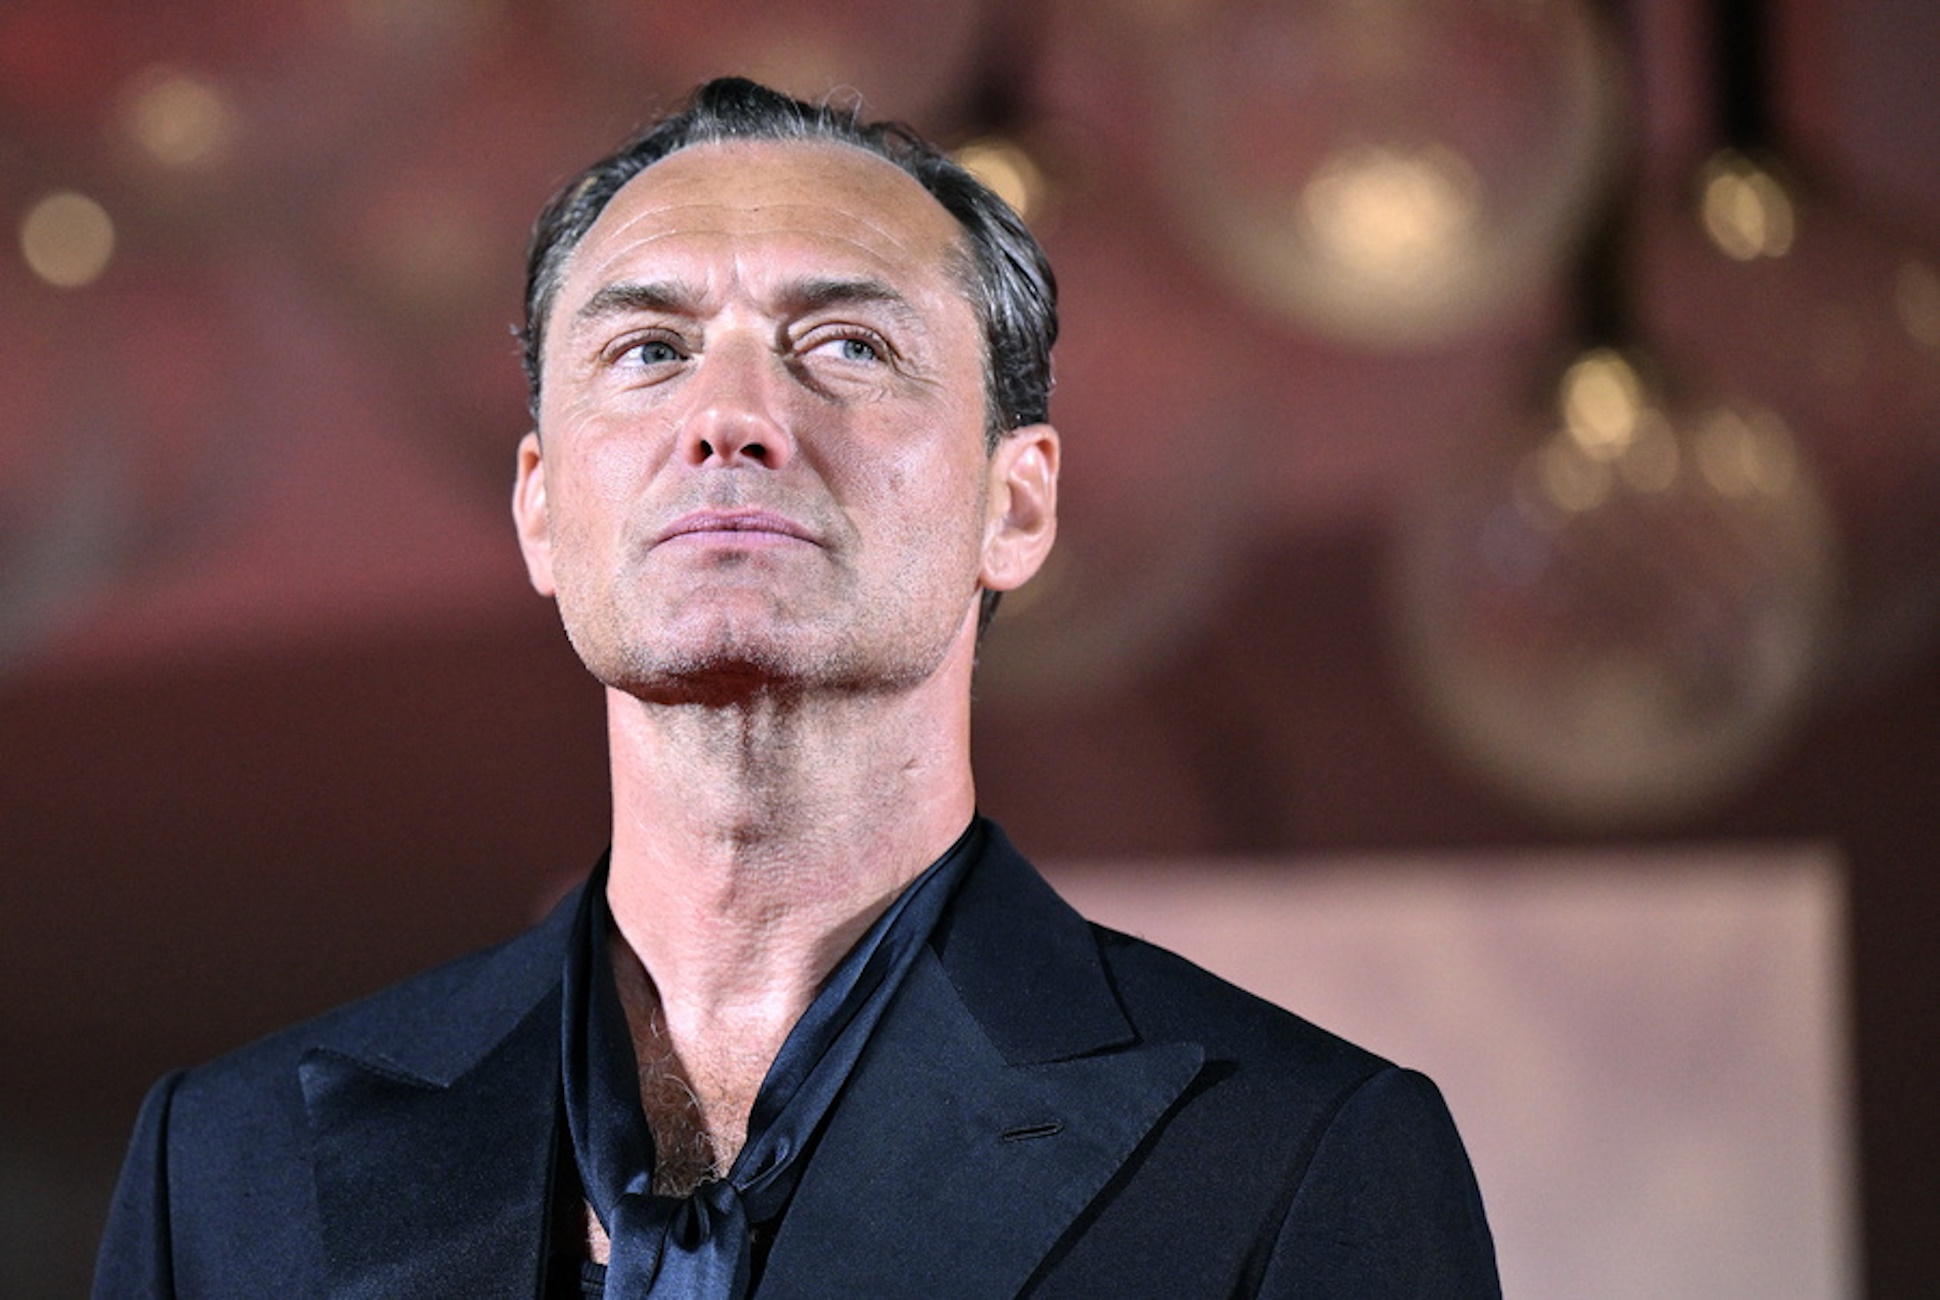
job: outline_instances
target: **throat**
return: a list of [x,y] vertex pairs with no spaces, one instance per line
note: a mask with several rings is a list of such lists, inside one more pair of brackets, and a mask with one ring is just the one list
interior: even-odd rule
[[671,1030],[656,988],[628,949],[616,941],[613,951],[622,1003],[634,1050],[641,1103],[655,1149],[653,1191],[660,1195],[685,1196],[707,1181],[725,1176],[745,1142],[753,1103],[779,1044],[768,1040],[750,1041],[738,1035],[710,1034],[704,1043],[682,1043]]

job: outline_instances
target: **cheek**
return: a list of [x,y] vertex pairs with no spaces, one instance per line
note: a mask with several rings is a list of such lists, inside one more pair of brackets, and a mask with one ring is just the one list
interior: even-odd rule
[[892,513],[908,565],[927,570],[952,587],[968,573],[979,568],[987,527],[988,497],[982,459],[953,458],[916,465],[900,465],[885,480],[887,508]]
[[652,476],[664,454],[663,440],[657,433],[657,424],[642,412],[614,412],[581,385],[561,385],[571,393],[541,406],[541,427],[548,442],[557,447],[556,460],[563,462],[567,489],[576,499],[618,503],[635,497]]
[[974,467],[954,457],[939,456],[934,449],[908,448],[847,455],[826,465],[833,489],[851,511],[873,516],[910,546],[932,549],[957,532],[964,521],[971,521],[980,530],[983,507],[982,483]]
[[561,458],[549,467],[548,488],[549,529],[555,578],[564,587],[580,587],[594,573],[605,568],[626,549],[626,539],[640,493],[641,457],[627,449],[616,447]]
[[661,461],[654,439],[642,436],[638,424],[620,428],[595,418],[575,418],[570,407],[544,423],[549,449],[548,486],[554,508],[570,515],[611,510],[638,501]]
[[653,475],[658,459],[649,448],[637,441],[617,439],[594,439],[581,456],[580,488],[591,498],[609,506],[626,504],[637,500]]

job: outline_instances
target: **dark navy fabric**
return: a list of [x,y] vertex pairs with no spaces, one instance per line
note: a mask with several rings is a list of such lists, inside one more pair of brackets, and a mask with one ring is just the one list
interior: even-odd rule
[[[1481,1197],[1457,1132],[1434,1085],[1139,940],[1085,924],[992,826],[984,843],[887,1006],[828,1115],[773,1238],[755,1292],[763,1300],[803,1297],[1355,1297],[1487,1298],[1501,1295]],[[159,1083],[142,1109],[103,1239],[95,1297],[539,1297],[545,1280],[560,1104],[561,973],[578,899],[523,936]]]
[[981,835],[974,823],[949,850],[900,893],[835,969],[785,1040],[754,1101],[745,1143],[726,1174],[681,1198],[654,1194],[655,1145],[640,1101],[638,1063],[608,951],[612,922],[606,899],[607,864],[603,862],[584,891],[566,954],[561,1039],[565,1110],[581,1182],[611,1242],[604,1284],[612,1296],[734,1300],[747,1295],[753,1276],[753,1232],[777,1221],[800,1176],[811,1141],[918,951],[927,940]]

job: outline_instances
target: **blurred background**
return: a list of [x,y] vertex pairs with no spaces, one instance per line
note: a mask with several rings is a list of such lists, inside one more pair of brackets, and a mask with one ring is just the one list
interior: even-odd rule
[[505,507],[525,402],[513,337],[528,222],[557,184],[710,74],[737,72],[918,124],[1011,195],[1052,252],[1066,304],[1053,415],[1066,437],[1065,521],[1053,566],[1002,613],[984,654],[976,745],[982,806],[1040,861],[1154,867],[1182,896],[1237,861],[1281,884],[1439,861],[1458,901],[1512,860],[1524,880],[1587,880],[1585,863],[1711,861],[1811,861],[1834,932],[1816,974],[1838,1050],[1857,1257],[1870,1295],[1927,1295],[1940,1276],[1940,1109],[1930,1102],[1940,974],[1940,234],[1940,8],[1918,0],[720,0],[699,9],[622,0],[5,1],[0,7],[0,1198],[0,1294],[79,1295],[135,1104],[156,1075],[521,927],[604,847],[607,813],[600,699],[520,568]]

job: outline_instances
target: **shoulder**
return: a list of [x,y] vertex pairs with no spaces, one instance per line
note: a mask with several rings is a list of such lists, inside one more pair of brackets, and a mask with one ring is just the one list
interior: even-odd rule
[[[1169,951],[1102,927],[1092,926],[1121,1001],[1141,1038],[1147,1041],[1191,1040],[1205,1048],[1209,1096],[1217,1094],[1226,1109],[1270,1123],[1305,1169],[1303,1179],[1333,1168],[1335,1177],[1397,1187],[1408,1185],[1405,1173],[1432,1167],[1452,1179],[1465,1206],[1473,1193],[1466,1156],[1441,1091],[1427,1075],[1395,1063],[1293,1013],[1246,992]],[[1329,1200],[1335,1193],[1316,1193],[1309,1181],[1304,1196]],[[1263,1131],[1253,1140],[1271,1145]]]
[[[1440,1093],[1431,1081],[1151,943],[1078,918],[1033,872],[1028,878],[1012,864],[1004,873],[1008,931],[1025,929],[1024,912],[1092,962],[1126,1027],[1125,1047],[1189,1042],[1204,1054],[1201,1069],[1142,1147],[1135,1172],[1121,1178],[1055,1272],[1071,1284],[1050,1291],[1077,1294],[1152,1294],[1155,1278],[1167,1294],[1219,1293],[1489,1296],[1496,1292],[1492,1248],[1469,1160]],[[1034,999],[1058,1003],[1087,984],[1082,962],[1072,959],[1035,985]]]
[[231,1117],[272,1100],[297,1101],[297,1070],[304,1057],[319,1051],[353,1057],[406,1074],[433,1078],[458,1072],[481,1048],[499,1039],[557,988],[571,912],[579,893],[575,889],[543,922],[517,936],[438,965],[358,999],[296,1023],[175,1076],[174,1103],[177,1108],[211,1102]]
[[1301,1016],[1255,996],[1170,951],[1103,927],[1092,925],[1102,962],[1121,1006],[1139,1042],[1196,1042],[1205,1053],[1200,1088],[1181,1118],[1206,1127],[1201,1135],[1206,1150],[1223,1150],[1252,1167],[1278,1160],[1288,1174],[1309,1162],[1341,1116],[1351,1112],[1360,1096],[1375,1095],[1378,1109],[1412,1105],[1420,1100],[1406,1083],[1393,1095],[1390,1080],[1416,1080],[1435,1096],[1430,1110],[1441,1104],[1431,1082]]
[[1304,1079],[1314,1087],[1341,1092],[1389,1066],[1388,1062],[1293,1013],[1241,989],[1169,950],[1089,921],[1078,914],[993,824],[978,869],[967,878],[945,927],[945,946],[963,950],[956,967],[983,975],[982,1001],[1001,1005],[1007,989],[1021,982],[1034,992],[1018,1010],[1025,1015],[1055,990],[1061,1020],[1097,1004],[1082,997],[1097,988],[1128,1025],[1133,1039],[1147,1043],[1191,1041],[1203,1046],[1208,1061]]
[[1094,923],[1089,925],[1116,992],[1142,1037],[1155,1040],[1187,1035],[1206,1044],[1211,1056],[1233,1055],[1364,1078],[1389,1065],[1384,1059],[1286,1009],[1246,991],[1169,950]]
[[170,1294],[177,1282],[187,1294],[309,1293],[324,1271],[314,1170],[319,1145],[303,1078],[306,1066],[323,1054],[354,1060],[389,1077],[433,1083],[459,1076],[537,1014],[555,1016],[568,909],[519,937],[451,962],[161,1080],[143,1103],[113,1197],[97,1266],[96,1295]]
[[1204,1127],[1202,1155],[1215,1150],[1255,1168],[1270,1154],[1288,1169],[1301,1166],[1350,1097],[1370,1079],[1397,1068],[1388,1061],[1157,946],[1088,921],[1072,909],[993,825],[986,850],[962,887],[939,933],[939,947],[952,982],[1006,1060],[1042,1060],[1168,1044],[1190,1044],[1203,1062],[1198,1081],[1174,1122]]

